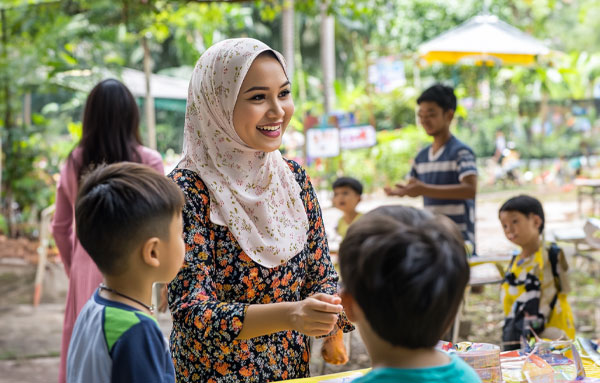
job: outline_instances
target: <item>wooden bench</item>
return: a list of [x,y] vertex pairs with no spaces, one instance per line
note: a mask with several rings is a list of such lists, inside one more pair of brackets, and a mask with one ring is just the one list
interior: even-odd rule
[[573,227],[575,228],[566,228],[553,230],[552,234],[556,242],[570,244],[574,246],[574,268],[581,269],[587,267],[582,264],[582,261],[592,268],[589,268],[594,275],[599,262],[591,253],[595,250],[588,242],[583,228]]
[[577,200],[578,212],[579,216],[582,216],[582,202],[584,197],[590,197],[592,201],[593,214],[597,213],[596,212],[596,208],[598,204],[598,198],[600,195],[600,179],[585,179],[579,178],[575,180],[575,184],[577,192]]

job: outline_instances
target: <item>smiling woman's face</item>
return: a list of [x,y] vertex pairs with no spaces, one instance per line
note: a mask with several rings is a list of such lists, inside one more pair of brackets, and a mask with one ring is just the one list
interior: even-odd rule
[[242,83],[234,109],[233,116],[233,122],[236,133],[250,147],[256,150],[267,152],[272,152],[280,147],[282,140],[282,136],[294,112],[294,106],[291,94],[291,86],[279,61],[271,54],[266,53],[260,55],[255,59]]

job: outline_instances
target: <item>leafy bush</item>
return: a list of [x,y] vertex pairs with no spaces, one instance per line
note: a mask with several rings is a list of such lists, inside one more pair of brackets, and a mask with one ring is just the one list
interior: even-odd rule
[[[367,192],[397,182],[401,182],[409,172],[413,159],[421,148],[428,144],[431,140],[423,130],[412,124],[401,129],[377,132],[377,139],[378,145],[371,148],[343,151],[339,157],[328,159],[319,164],[313,163],[307,168],[310,176],[317,179],[317,184],[323,188],[329,188],[336,177],[343,175],[354,177],[362,182]],[[339,173],[336,169],[343,169]]]
[[8,226],[6,220],[2,214],[0,214],[0,233],[5,234],[9,233],[8,232]]

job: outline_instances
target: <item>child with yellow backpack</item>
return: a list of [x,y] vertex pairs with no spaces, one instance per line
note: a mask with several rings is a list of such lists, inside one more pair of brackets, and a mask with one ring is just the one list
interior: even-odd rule
[[526,339],[535,334],[542,338],[557,339],[563,337],[573,339],[575,335],[573,315],[566,296],[569,291],[567,275],[568,265],[563,252],[554,242],[547,247],[542,238],[544,226],[544,212],[540,201],[533,197],[525,195],[519,195],[506,201],[499,210],[499,218],[507,238],[522,249],[513,256],[501,287],[501,297],[505,318],[502,337],[503,346],[505,350],[519,349],[522,336]]

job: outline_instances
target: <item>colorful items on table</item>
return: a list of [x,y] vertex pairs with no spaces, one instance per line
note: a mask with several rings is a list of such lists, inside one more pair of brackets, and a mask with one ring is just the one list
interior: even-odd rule
[[526,379],[527,383],[554,383],[554,370],[545,360],[534,354],[527,357],[523,365],[522,370],[522,374]]
[[599,379],[596,382],[600,383],[600,355],[598,352],[598,346],[599,340],[591,340],[586,338],[580,337],[576,337],[576,345],[581,356],[585,371],[587,377],[591,377]]
[[526,379],[523,375],[523,367],[526,360],[527,356],[517,350],[501,353],[502,378],[505,383],[519,383],[526,382]]
[[474,369],[481,379],[483,383],[500,383],[502,376],[500,364],[500,348],[496,345],[485,343],[461,342],[455,345],[449,342],[440,342],[437,346],[438,349],[448,352],[455,352],[462,359]]
[[[589,364],[593,364],[600,372],[600,363],[595,364],[595,358],[600,362],[600,355],[596,351],[594,346],[599,347],[593,342],[579,337],[576,344],[572,341],[539,341],[534,344],[530,345],[529,352],[518,350],[500,353],[498,346],[484,343],[462,342],[455,345],[450,342],[440,341],[435,348],[450,353],[455,353],[475,369],[484,383],[494,382],[515,383],[543,382],[564,383],[574,382],[583,383],[600,383],[600,373],[597,375],[590,372],[586,378],[586,371],[591,371]],[[552,369],[551,381],[548,373]],[[585,361],[582,361],[581,354],[585,357]],[[524,373],[528,372],[529,380]],[[586,370],[582,367],[586,362]]]
[[[501,353],[502,371],[503,379],[506,383],[539,382],[555,382],[559,383],[574,381],[582,381],[585,377],[585,373],[580,356],[572,341],[539,341],[536,343],[532,353],[525,353],[520,350]],[[549,374],[548,365],[551,369],[553,374]]]
[[598,348],[598,340],[592,340],[581,337],[577,337],[577,341],[583,350],[583,353],[590,359],[598,366],[600,366],[600,354]]
[[555,381],[559,382],[563,381],[576,380],[586,376],[580,356],[572,340],[566,340],[564,341],[541,341],[536,344],[537,350],[537,354],[547,362],[555,370]]

